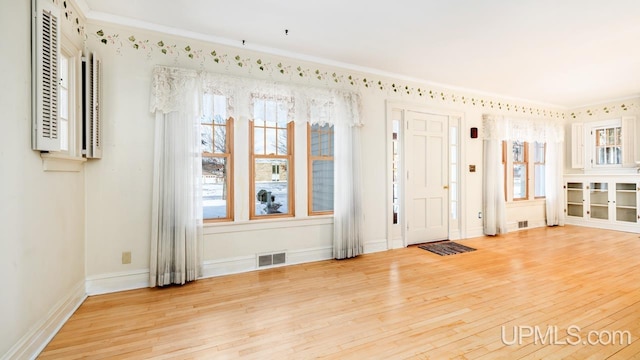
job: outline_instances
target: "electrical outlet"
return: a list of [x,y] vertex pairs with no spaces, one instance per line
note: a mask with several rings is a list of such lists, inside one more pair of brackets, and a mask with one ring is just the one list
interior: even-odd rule
[[129,251],[125,252],[122,252],[122,264],[131,264],[131,252]]

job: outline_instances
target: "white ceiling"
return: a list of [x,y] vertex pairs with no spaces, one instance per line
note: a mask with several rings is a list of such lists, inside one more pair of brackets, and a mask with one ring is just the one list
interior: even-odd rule
[[88,19],[105,20],[136,26],[158,25],[174,29],[177,34],[189,32],[241,47],[244,39],[248,48],[397,76],[407,79],[569,108],[612,100],[640,96],[640,0],[409,0],[384,1],[378,0],[234,0],[84,0]]

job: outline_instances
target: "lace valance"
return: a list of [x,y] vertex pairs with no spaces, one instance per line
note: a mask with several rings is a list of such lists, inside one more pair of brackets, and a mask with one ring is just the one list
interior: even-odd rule
[[[191,104],[195,95],[200,99],[206,94],[221,95],[228,98],[227,114],[241,121],[253,119],[252,106],[258,100],[278,100],[278,105],[287,115],[287,121],[302,121],[320,125],[344,122],[351,126],[362,126],[360,97],[358,93],[333,89],[325,89],[292,84],[286,84],[270,81],[260,80],[161,66],[156,66],[153,75],[150,108],[152,112],[160,111],[164,113],[178,111]],[[202,114],[206,112],[207,104],[198,110]],[[196,101],[198,107],[202,101]]]
[[150,103],[150,111],[155,112],[168,113],[176,111],[183,111],[192,106],[193,106],[194,97],[199,93],[198,84],[198,73],[192,70],[158,66],[153,69],[153,74]]
[[499,116],[483,115],[483,138],[488,140],[511,141],[517,141],[555,143],[564,142],[564,126],[556,121],[550,120],[534,120],[528,119],[510,118]]

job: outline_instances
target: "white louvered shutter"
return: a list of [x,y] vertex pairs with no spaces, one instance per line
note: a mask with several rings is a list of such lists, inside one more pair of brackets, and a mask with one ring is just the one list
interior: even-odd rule
[[636,120],[635,116],[623,116],[621,120],[622,142],[622,163],[624,167],[637,167],[635,160],[636,150],[635,146],[636,128]]
[[85,139],[85,156],[88,158],[102,158],[102,132],[100,103],[101,95],[101,62],[93,53],[89,53],[89,55],[84,59],[85,63],[85,105],[84,123]]
[[34,49],[33,74],[34,78],[33,87],[33,107],[34,111],[33,118],[33,149],[43,151],[60,151],[60,139],[58,118],[59,114],[58,102],[59,98],[59,52],[60,34],[59,9],[50,1],[36,0],[36,8],[34,32]]

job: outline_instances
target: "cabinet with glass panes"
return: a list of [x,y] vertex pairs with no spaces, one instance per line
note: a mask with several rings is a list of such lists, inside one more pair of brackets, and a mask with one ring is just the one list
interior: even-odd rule
[[584,186],[582,182],[567,182],[566,187],[567,210],[567,216],[577,217],[584,218],[584,193],[583,186]]
[[635,232],[640,232],[640,215],[638,207],[640,203],[640,183],[637,175],[576,175],[565,175],[565,206],[566,222],[570,224],[590,226]]

